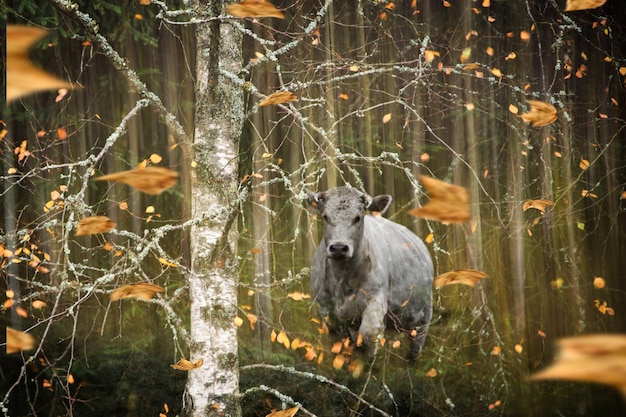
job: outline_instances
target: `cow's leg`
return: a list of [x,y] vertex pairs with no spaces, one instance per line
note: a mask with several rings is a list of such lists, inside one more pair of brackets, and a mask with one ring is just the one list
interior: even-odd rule
[[359,346],[360,338],[362,338],[362,341],[370,351],[370,353],[375,353],[378,346],[378,337],[382,335],[385,325],[385,317],[387,310],[387,303],[385,299],[381,294],[374,295],[367,301],[367,305],[363,313],[361,324],[359,328],[359,335],[357,339],[357,346]]
[[407,356],[407,360],[413,361],[420,355],[427,335],[432,315],[432,307],[430,304],[423,308],[422,314],[420,314],[421,318],[414,323],[408,325],[407,329],[411,330],[411,345],[410,350]]

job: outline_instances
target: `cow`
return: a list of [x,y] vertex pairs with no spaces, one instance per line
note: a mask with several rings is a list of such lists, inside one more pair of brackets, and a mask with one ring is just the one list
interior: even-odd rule
[[339,187],[327,191],[315,193],[308,191],[308,203],[313,212],[321,216],[323,223],[323,237],[313,258],[311,268],[311,291],[318,305],[318,311],[330,330],[349,337],[356,346],[363,345],[370,354],[375,354],[381,336],[386,328],[406,333],[411,341],[407,359],[413,362],[421,353],[432,315],[432,296],[433,264],[425,243],[406,227],[382,217],[393,199],[389,194],[372,197],[351,187]]

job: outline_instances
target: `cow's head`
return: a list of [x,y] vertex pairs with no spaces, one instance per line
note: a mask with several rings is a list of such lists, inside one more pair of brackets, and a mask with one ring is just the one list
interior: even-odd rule
[[327,191],[315,193],[307,191],[309,204],[313,210],[322,217],[324,230],[324,240],[326,244],[327,257],[337,260],[344,260],[352,258],[358,249],[362,239],[364,227],[363,217],[366,211],[385,213],[392,199],[391,195],[381,195],[372,197],[353,188],[339,187]]

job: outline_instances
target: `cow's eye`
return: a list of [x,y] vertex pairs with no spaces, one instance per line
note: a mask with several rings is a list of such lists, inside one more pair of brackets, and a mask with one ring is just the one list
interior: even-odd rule
[[330,220],[328,215],[324,214],[323,217],[323,221],[329,223],[330,223]]
[[361,221],[362,217],[363,216],[360,215],[356,216],[353,220],[353,225],[355,225],[359,223]]

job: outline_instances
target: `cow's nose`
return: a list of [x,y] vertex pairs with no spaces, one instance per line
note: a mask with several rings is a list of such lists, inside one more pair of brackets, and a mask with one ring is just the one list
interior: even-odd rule
[[350,249],[349,245],[339,242],[338,243],[334,243],[329,245],[328,250],[329,257],[334,258],[345,258],[349,256]]

